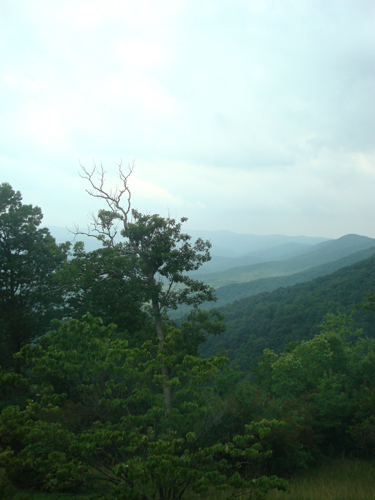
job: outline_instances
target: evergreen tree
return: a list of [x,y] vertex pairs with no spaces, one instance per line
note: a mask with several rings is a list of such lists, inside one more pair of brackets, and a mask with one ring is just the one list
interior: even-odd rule
[[[37,343],[23,347],[19,355],[27,361],[31,389],[34,393],[23,410],[18,406],[8,406],[0,416],[0,467],[4,468],[9,492],[12,484],[23,489],[33,488],[71,492],[96,492],[95,500],[179,500],[190,497],[191,493],[204,494],[210,488],[238,495],[261,499],[272,488],[286,489],[286,482],[278,478],[263,476],[260,465],[271,456],[271,451],[263,445],[270,430],[283,425],[275,421],[244,422],[237,436],[210,439],[207,435],[220,419],[228,406],[225,395],[219,394],[215,383],[220,369],[229,361],[223,357],[204,359],[188,355],[178,360],[176,338],[180,332],[166,326],[164,346],[159,350],[157,339],[147,341],[138,347],[129,349],[127,341],[115,339],[115,325],[104,327],[100,319],[87,316],[81,321],[54,322],[55,329],[39,339]],[[159,373],[162,364],[174,368],[174,374],[167,383],[172,395],[173,406],[167,414],[164,396],[165,379]]]
[[19,364],[13,360],[13,354],[19,351],[24,344],[45,333],[52,318],[58,316],[58,308],[61,303],[61,296],[54,288],[52,281],[52,274],[61,267],[66,260],[69,244],[57,245],[47,228],[39,228],[43,217],[40,207],[22,204],[21,192],[15,192],[8,183],[2,183],[0,187],[0,343],[0,363],[5,367],[14,367],[19,371]]

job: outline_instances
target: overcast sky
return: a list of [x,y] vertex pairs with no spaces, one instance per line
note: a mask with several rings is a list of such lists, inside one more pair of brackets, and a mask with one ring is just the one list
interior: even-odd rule
[[147,212],[190,218],[186,227],[193,229],[225,229],[242,233],[304,235],[334,237],[355,233],[375,237],[375,0],[15,0],[0,0],[0,182],[6,181],[22,193],[25,202],[41,206],[45,225],[86,224],[87,214],[100,206],[85,193],[86,182],[78,176],[79,160],[90,169],[94,160],[106,168],[109,185],[116,183],[116,164],[122,159],[125,168],[135,158],[136,166],[130,180],[134,208]]

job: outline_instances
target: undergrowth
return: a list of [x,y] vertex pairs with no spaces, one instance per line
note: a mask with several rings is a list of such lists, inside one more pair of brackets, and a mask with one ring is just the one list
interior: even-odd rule
[[[375,462],[353,459],[338,459],[324,463],[321,467],[296,474],[290,481],[290,486],[288,492],[272,491],[266,496],[266,500],[375,500]],[[18,500],[90,500],[90,495],[66,495],[59,493],[35,493],[19,492],[13,499]],[[214,494],[207,496],[207,500],[224,500],[228,494]],[[199,495],[187,495],[184,500],[202,500]],[[248,500],[248,496],[237,497],[237,500]]]

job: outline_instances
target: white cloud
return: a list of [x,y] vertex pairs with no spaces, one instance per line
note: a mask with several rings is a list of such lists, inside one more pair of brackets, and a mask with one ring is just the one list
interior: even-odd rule
[[14,74],[4,74],[3,79],[4,83],[12,89],[14,90],[26,92],[34,92],[34,93],[47,90],[48,86],[46,82],[40,79],[33,80],[22,76],[18,76]]
[[138,198],[143,204],[147,204],[151,206],[156,203],[165,205],[172,204],[175,208],[183,204],[183,200],[175,196],[170,193],[164,188],[155,184],[150,181],[143,181],[134,176],[131,181],[132,189],[134,196]]
[[115,53],[120,61],[131,68],[144,68],[156,66],[164,63],[167,59],[167,49],[159,44],[155,44],[150,42],[145,42],[139,39],[134,39],[127,42],[121,41],[117,42],[114,48]]
[[357,167],[360,172],[363,173],[367,174],[369,178],[370,179],[374,180],[375,174],[375,153],[369,154],[362,153],[358,153],[354,155],[354,160]]
[[[375,9],[372,2],[290,0],[268,1],[157,0],[74,0],[6,0],[0,40],[4,55],[1,66],[0,142],[6,156],[22,177],[31,157],[39,173],[35,186],[42,189],[52,167],[70,182],[77,169],[76,158],[101,160],[108,166],[113,166],[113,158],[137,159],[134,189],[141,208],[163,212],[168,208],[191,215],[190,222],[202,227],[218,227],[257,232],[302,232],[304,220],[311,234],[330,224],[338,231],[369,224],[367,214],[374,210],[374,127],[375,73],[373,59]],[[74,212],[78,211],[79,202],[74,200]]]
[[53,106],[49,106],[44,108],[40,108],[30,107],[24,114],[14,133],[25,136],[43,147],[60,149],[68,146],[69,141],[68,138],[65,113],[61,107]]

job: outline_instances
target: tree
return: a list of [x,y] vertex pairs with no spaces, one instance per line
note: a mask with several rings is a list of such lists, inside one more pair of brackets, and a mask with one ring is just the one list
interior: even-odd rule
[[104,247],[87,253],[82,242],[77,242],[74,247],[71,257],[56,275],[57,282],[63,288],[64,310],[66,317],[80,319],[87,313],[100,317],[106,325],[113,323],[117,325],[117,335],[129,341],[131,346],[141,345],[146,338],[150,336],[150,330],[152,323],[148,320],[148,316],[142,308],[144,301],[144,296],[143,288],[135,277],[131,277],[132,269],[128,258],[120,254],[116,248],[108,248]]
[[[215,300],[212,287],[189,277],[187,273],[198,269],[202,264],[210,259],[209,250],[211,246],[210,242],[199,239],[193,244],[190,243],[191,236],[181,232],[182,225],[187,219],[182,217],[179,223],[170,217],[164,218],[156,214],[148,215],[131,208],[131,192],[127,181],[134,168],[130,167],[128,175],[124,173],[120,163],[119,174],[122,186],[113,191],[105,189],[105,172],[102,166],[99,172],[96,167],[90,172],[82,166],[83,177],[88,180],[91,187],[87,192],[92,196],[104,200],[107,205],[107,210],[101,209],[97,216],[92,216],[92,233],[83,233],[100,239],[105,247],[115,249],[131,264],[124,267],[124,275],[136,277],[143,286],[145,302],[149,304],[159,342],[159,348],[161,351],[165,340],[163,326],[163,316],[168,309],[175,309],[181,304],[197,306],[203,302]],[[167,413],[171,408],[170,388],[165,384],[164,395]],[[169,376],[167,366],[163,365],[161,371],[167,382]],[[119,229],[124,241],[116,243],[116,238]],[[97,172],[100,180],[95,181],[94,176]],[[127,274],[132,267],[131,275]]]
[[[59,292],[53,291],[52,276],[66,261],[69,244],[57,245],[47,228],[39,228],[43,217],[41,208],[23,204],[20,192],[15,192],[8,183],[2,183],[0,187],[0,316],[1,320],[0,333],[0,361],[3,366],[8,367],[14,366],[12,355],[20,350],[23,345],[46,332],[51,319],[56,316],[60,298]],[[15,369],[19,369],[18,363]]]
[[[207,441],[207,433],[218,423],[228,404],[215,390],[215,380],[219,371],[229,361],[223,357],[204,359],[188,355],[178,360],[175,341],[178,331],[170,327],[165,329],[165,338],[161,351],[156,338],[132,349],[125,340],[114,339],[115,325],[105,327],[99,319],[87,316],[81,321],[54,322],[55,329],[32,345],[25,346],[20,353],[29,366],[30,383],[35,393],[24,410],[10,405],[0,416],[0,467],[6,467],[9,480],[26,489],[32,486],[51,490],[70,491],[96,491],[101,500],[174,500],[181,499],[185,492],[205,493],[210,486],[219,490],[244,490],[258,499],[271,488],[285,489],[286,483],[278,478],[254,475],[254,467],[269,457],[271,452],[263,449],[262,443],[269,432],[281,424],[264,420],[242,426],[242,433],[233,437]],[[162,365],[174,366],[175,376],[167,382],[175,403],[166,415],[163,393],[165,381],[159,370]]]
[[[294,421],[294,425],[311,422],[301,434],[302,443],[310,433],[310,443],[324,452],[352,452],[360,441],[360,450],[367,453],[373,442],[373,414],[375,406],[374,396],[375,376],[375,340],[364,336],[361,330],[354,330],[352,318],[342,314],[336,316],[331,314],[321,326],[322,332],[311,340],[292,345],[279,355],[270,350],[265,350],[256,371],[257,376],[255,382],[256,388],[262,390],[264,398],[268,400],[266,416],[287,421]],[[350,436],[354,437],[357,443]]]

